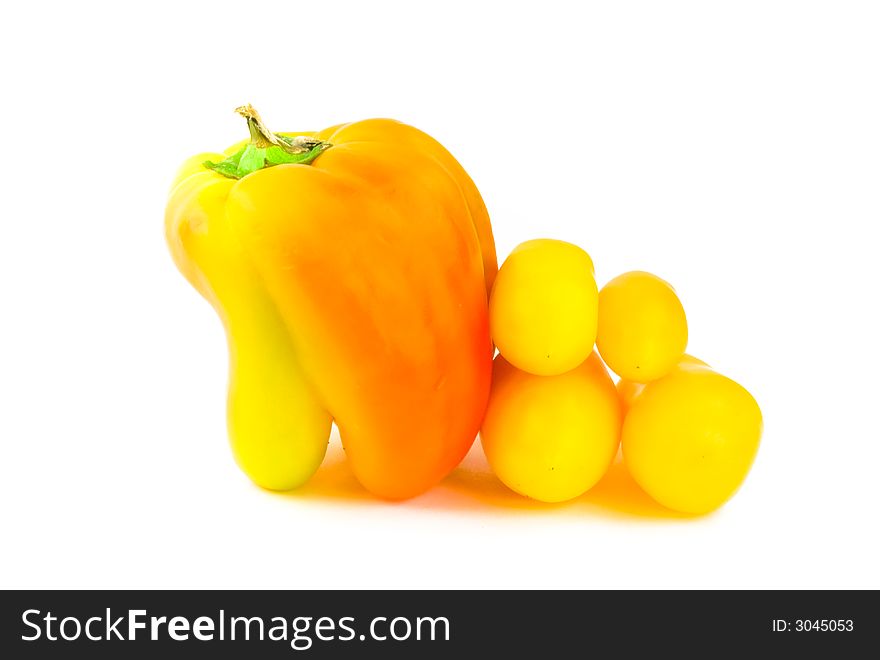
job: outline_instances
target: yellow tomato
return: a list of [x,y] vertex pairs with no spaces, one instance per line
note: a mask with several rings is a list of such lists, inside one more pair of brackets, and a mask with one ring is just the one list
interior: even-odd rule
[[597,331],[598,292],[591,258],[584,250],[570,243],[549,239],[536,239],[521,244],[512,251],[498,272],[490,297],[490,329],[496,346],[508,362],[520,369],[536,375],[555,375],[571,370],[583,362],[592,351]]
[[662,377],[679,361],[687,346],[688,333],[685,312],[673,288],[665,281],[649,273],[634,271],[619,276],[607,283],[599,293],[599,315],[597,346],[602,357],[609,368],[625,379],[643,383]]
[[517,369],[499,355],[495,360],[490,400],[481,431],[482,446],[493,471],[511,489],[523,495],[546,502],[558,502],[573,498],[585,492],[601,479],[617,453],[622,421],[622,413],[613,382],[597,354],[592,353],[587,360],[573,370],[554,376],[536,376]]
[[687,513],[702,514],[718,508],[733,495],[745,479],[757,452],[763,425],[761,412],[754,398],[742,386],[702,365],[686,362],[666,376],[648,384],[633,399],[623,426],[622,443],[625,462],[635,481],[654,499],[668,508]]

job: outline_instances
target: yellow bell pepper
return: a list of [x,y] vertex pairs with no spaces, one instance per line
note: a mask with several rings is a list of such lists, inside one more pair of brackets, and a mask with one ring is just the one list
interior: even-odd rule
[[333,127],[313,134],[269,132],[251,106],[237,109],[248,121],[251,139],[223,153],[201,154],[187,161],[176,178],[166,209],[165,236],[177,267],[201,295],[211,303],[225,326],[229,348],[228,428],[235,460],[254,482],[269,489],[291,489],[307,481],[323,461],[332,422],[336,422],[353,471],[366,489],[393,500],[418,495],[444,477],[464,456],[476,436],[488,398],[493,350],[489,336],[487,296],[498,267],[488,214],[476,186],[449,152],[426,134],[393,120],[374,119]]

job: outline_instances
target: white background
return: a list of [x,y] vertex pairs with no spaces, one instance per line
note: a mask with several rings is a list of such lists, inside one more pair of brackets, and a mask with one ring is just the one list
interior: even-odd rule
[[[880,12],[869,2],[478,3],[214,2],[3,4],[0,53],[3,62],[0,269],[0,586],[26,587],[880,587],[878,532],[878,277],[876,229],[880,212]],[[593,255],[600,284],[626,269],[649,269],[675,284],[690,316],[691,352],[750,388],[765,413],[765,435],[754,469],[739,494],[717,514],[694,520],[668,515],[628,487],[621,473],[569,505],[540,506],[509,493],[486,469],[478,447],[444,485],[402,505],[376,501],[354,482],[335,444],[313,483],[287,496],[260,491],[234,466],[225,436],[226,349],[220,323],[174,268],[161,233],[167,185],[179,162],[193,153],[225,147],[247,134],[233,107],[250,100],[275,130],[313,129],[370,116],[391,116],[418,126],[446,144],[475,178],[491,211],[500,258],[521,240],[547,235],[579,243]]]

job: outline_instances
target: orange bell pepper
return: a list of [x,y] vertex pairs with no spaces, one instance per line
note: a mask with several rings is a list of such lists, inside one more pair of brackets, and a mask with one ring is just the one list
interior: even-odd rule
[[290,489],[306,481],[321,464],[333,420],[337,424],[354,475],[373,493],[393,500],[417,495],[436,483],[461,461],[474,439],[486,408],[494,353],[489,335],[487,296],[498,267],[489,218],[476,186],[451,154],[432,138],[412,127],[387,119],[373,119],[334,127],[312,134],[271,134],[250,105],[239,109],[248,121],[252,140],[223,154],[202,154],[184,164],[171,193],[166,212],[166,237],[177,267],[218,312],[226,330],[230,352],[228,423],[233,453],[241,467],[257,484],[272,489]]

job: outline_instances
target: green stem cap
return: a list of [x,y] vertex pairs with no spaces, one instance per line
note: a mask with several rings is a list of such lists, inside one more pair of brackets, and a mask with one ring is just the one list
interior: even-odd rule
[[309,164],[332,144],[307,136],[288,137],[270,132],[263,123],[259,114],[254,107],[248,104],[238,107],[235,111],[247,120],[250,137],[250,142],[236,153],[219,162],[205,161],[203,166],[229,178],[239,179],[261,169],[280,164]]

